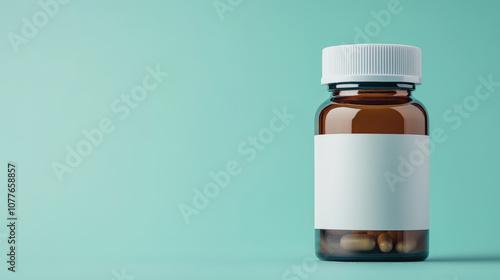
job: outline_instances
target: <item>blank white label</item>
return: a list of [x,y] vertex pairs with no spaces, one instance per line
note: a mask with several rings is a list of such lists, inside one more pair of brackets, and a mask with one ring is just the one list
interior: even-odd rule
[[357,230],[425,230],[429,228],[429,137],[424,135],[378,134],[326,134],[315,136],[315,229]]

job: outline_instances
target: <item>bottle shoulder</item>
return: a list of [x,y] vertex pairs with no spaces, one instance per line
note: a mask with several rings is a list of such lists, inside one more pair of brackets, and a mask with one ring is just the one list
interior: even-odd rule
[[413,97],[382,100],[384,99],[370,100],[344,100],[335,97],[330,98],[320,105],[316,113],[316,117],[317,133],[392,133],[415,134],[427,134],[428,118],[427,112],[423,104]]
[[332,113],[353,111],[357,112],[364,111],[371,111],[383,113],[386,111],[389,112],[396,112],[400,114],[420,116],[427,118],[427,111],[425,107],[421,102],[414,98],[405,98],[405,100],[390,101],[378,100],[362,102],[347,102],[333,98],[329,98],[319,106],[316,112],[316,117],[323,115]]

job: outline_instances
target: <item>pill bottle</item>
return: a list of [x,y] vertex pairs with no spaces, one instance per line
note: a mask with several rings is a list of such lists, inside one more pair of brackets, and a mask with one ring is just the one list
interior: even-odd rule
[[316,129],[314,139],[315,177],[315,213],[316,255],[321,260],[344,261],[420,261],[427,258],[429,242],[429,154],[428,119],[424,106],[412,96],[416,85],[421,84],[421,50],[414,46],[386,44],[358,44],[327,47],[323,51],[322,84],[327,85],[332,96],[321,105],[316,114]]

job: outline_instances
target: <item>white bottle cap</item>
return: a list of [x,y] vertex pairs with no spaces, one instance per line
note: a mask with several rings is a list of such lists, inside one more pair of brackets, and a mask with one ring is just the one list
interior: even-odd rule
[[403,82],[421,84],[421,50],[417,47],[405,45],[389,44],[355,44],[353,45],[344,45],[328,47],[323,49],[322,84],[326,84],[346,82]]

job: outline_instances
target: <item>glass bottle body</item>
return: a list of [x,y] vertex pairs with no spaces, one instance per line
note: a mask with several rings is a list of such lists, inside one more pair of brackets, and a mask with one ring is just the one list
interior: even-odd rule
[[[362,83],[336,84],[329,85],[332,96],[317,110],[315,135],[330,134],[397,134],[428,135],[428,118],[425,109],[421,103],[412,97],[411,93],[414,88],[414,84],[366,82]],[[316,256],[322,260],[357,261],[417,261],[426,259],[428,255],[429,239],[429,230],[400,230],[390,229],[384,230],[367,228],[345,229],[326,229],[316,228]],[[358,246],[356,242],[363,245]]]

